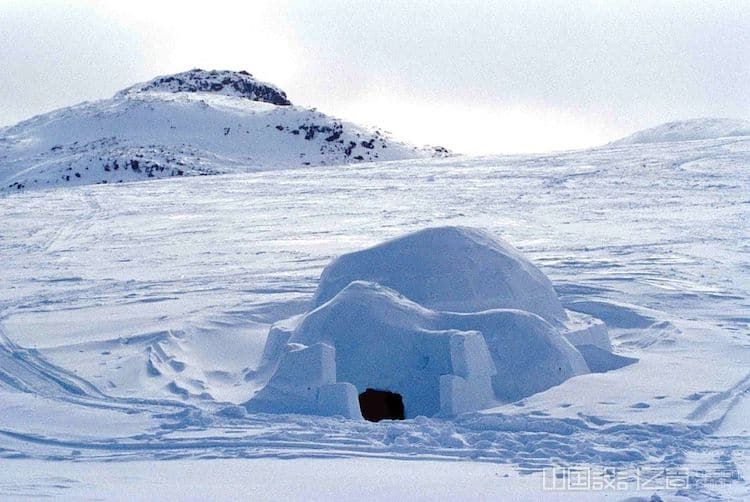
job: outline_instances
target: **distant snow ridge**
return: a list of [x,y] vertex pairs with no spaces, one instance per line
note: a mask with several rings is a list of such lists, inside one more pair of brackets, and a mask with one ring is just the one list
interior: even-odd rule
[[671,122],[637,132],[631,135],[611,143],[611,146],[671,142],[716,139],[726,137],[750,136],[750,122],[742,120],[715,118],[700,118],[688,120]]
[[139,93],[156,91],[177,93],[178,92],[207,92],[236,97],[283,106],[291,105],[284,91],[271,84],[257,80],[249,73],[245,71],[234,72],[228,71],[193,69],[189,71],[172,75],[158,77],[148,82],[135,85],[119,92],[116,96],[131,96]]
[[270,375],[267,385],[245,404],[249,411],[335,415],[357,418],[362,417],[361,398],[366,389],[398,394],[402,399],[406,417],[442,415],[450,416],[487,407],[497,402],[510,402],[547,389],[574,376],[590,372],[585,355],[590,355],[597,371],[608,371],[627,363],[612,354],[605,324],[591,316],[564,311],[547,277],[508,244],[474,228],[444,227],[423,230],[365,250],[338,257],[324,270],[314,301],[314,311],[273,325],[269,333],[260,372]]
[[449,152],[441,147],[419,148],[392,139],[382,130],[365,128],[336,119],[315,110],[292,106],[285,93],[273,85],[258,81],[246,72],[193,70],[160,78],[119,91],[112,99],[85,103],[51,112],[0,130],[0,193],[59,186],[117,183],[178,176],[190,176],[314,166],[446,156]]

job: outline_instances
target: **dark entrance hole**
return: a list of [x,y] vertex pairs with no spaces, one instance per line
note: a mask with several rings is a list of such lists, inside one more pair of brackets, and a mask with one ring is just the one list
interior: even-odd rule
[[359,403],[363,418],[369,421],[377,422],[384,419],[401,420],[405,419],[403,400],[400,394],[387,391],[379,390],[369,388],[364,392],[359,395]]

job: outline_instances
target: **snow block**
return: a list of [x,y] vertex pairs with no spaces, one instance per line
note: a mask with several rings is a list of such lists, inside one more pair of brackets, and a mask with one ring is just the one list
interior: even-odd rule
[[439,414],[441,416],[452,416],[467,412],[474,411],[477,409],[476,403],[479,402],[489,403],[491,399],[491,392],[486,392],[486,389],[491,389],[491,384],[489,381],[489,375],[476,376],[473,378],[465,378],[454,375],[441,375],[439,380],[440,384],[439,390],[440,394],[441,408]]
[[584,345],[592,345],[606,351],[611,351],[612,348],[606,325],[603,321],[583,313],[567,310],[568,319],[564,324],[564,329],[563,333],[567,340],[577,347]]
[[451,326],[458,329],[472,329],[482,333],[496,368],[496,374],[491,378],[495,397],[499,400],[506,402],[514,401],[557,385],[572,377],[590,372],[584,358],[575,347],[562,336],[559,330],[537,315],[519,310],[500,309],[470,314],[443,313],[440,326]]
[[585,359],[591,371],[595,373],[602,373],[618,369],[635,363],[639,359],[619,355],[603,349],[597,346],[584,344],[577,347]]
[[473,375],[494,375],[495,373],[493,362],[484,339],[479,331],[457,332],[456,335],[450,338],[450,348],[453,373],[462,377],[469,377]]
[[548,278],[509,244],[480,230],[462,227],[440,227],[426,229],[391,240],[371,248],[344,255],[336,259],[324,269],[313,303],[317,307],[328,301],[354,280],[375,282],[397,291],[418,304],[434,310],[461,312],[473,312],[501,308],[519,309],[534,313],[559,326],[566,318],[566,314]]
[[296,348],[285,354],[275,374],[275,383],[292,386],[302,382],[309,386],[317,387],[335,381],[336,373],[334,349],[326,344],[319,343],[308,347]]
[[466,412],[475,410],[478,403],[488,403],[494,401],[491,379],[496,372],[494,364],[482,334],[476,331],[466,331],[450,338],[450,346],[453,375],[441,375],[440,380],[440,395],[441,409],[439,414],[443,416],[451,416]]
[[246,405],[248,411],[287,413],[320,414],[318,401],[320,388],[336,382],[335,350],[329,345],[319,343],[311,346],[289,345],[290,350],[283,355],[275,372],[265,387],[250,401]]
[[293,331],[285,326],[277,324],[271,327],[268,334],[262,355],[262,361],[272,361],[277,364],[284,352],[288,349],[287,345],[291,336]]
[[329,384],[320,387],[318,397],[318,404],[319,414],[325,416],[342,416],[348,418],[362,418],[358,400],[358,395],[357,390],[352,384],[345,382]]

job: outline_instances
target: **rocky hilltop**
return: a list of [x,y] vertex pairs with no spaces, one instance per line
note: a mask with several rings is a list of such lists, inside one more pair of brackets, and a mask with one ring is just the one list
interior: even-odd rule
[[396,140],[380,129],[363,127],[340,120],[315,110],[292,105],[283,90],[255,79],[247,72],[195,70],[157,78],[122,90],[109,99],[84,103],[37,116],[13,126],[0,129],[0,193],[61,186],[131,182],[163,177],[225,174],[240,172],[445,156],[449,151],[439,147],[416,147]]
[[157,77],[147,82],[135,85],[119,92],[117,96],[127,97],[146,92],[158,92],[187,93],[206,92],[248,99],[253,101],[264,102],[280,106],[287,106],[292,105],[284,91],[269,83],[257,80],[249,73],[243,70],[238,72],[230,71],[193,69],[189,71],[176,74]]

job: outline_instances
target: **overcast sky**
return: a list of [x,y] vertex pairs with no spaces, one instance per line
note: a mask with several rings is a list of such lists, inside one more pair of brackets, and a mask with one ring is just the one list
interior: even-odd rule
[[200,67],[206,69],[244,69],[283,88],[294,103],[367,125],[378,125],[411,142],[439,144],[464,153],[524,152],[577,148],[600,144],[636,130],[672,120],[706,116],[750,119],[750,1],[590,1],[413,1],[242,1],[70,1],[0,0],[0,125],[8,125],[38,113],[83,101],[109,97],[123,87],[160,75]]

